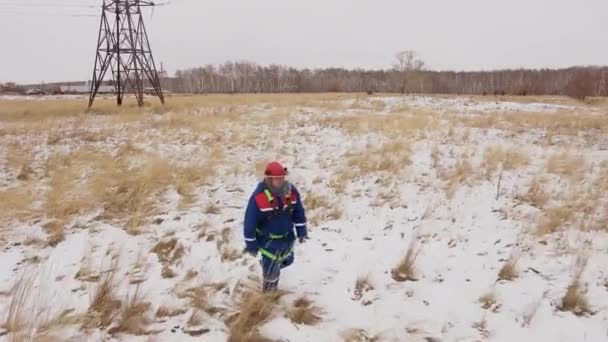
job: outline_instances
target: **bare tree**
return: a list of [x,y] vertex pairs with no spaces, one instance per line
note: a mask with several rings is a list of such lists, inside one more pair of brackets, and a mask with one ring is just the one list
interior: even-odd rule
[[[417,82],[421,82],[419,72],[424,68],[424,61],[418,58],[416,52],[412,50],[399,51],[395,56],[396,61],[393,65],[393,69],[398,73],[400,81],[400,90],[402,94],[405,94],[407,88],[416,85]],[[419,91],[421,87],[419,83]]]

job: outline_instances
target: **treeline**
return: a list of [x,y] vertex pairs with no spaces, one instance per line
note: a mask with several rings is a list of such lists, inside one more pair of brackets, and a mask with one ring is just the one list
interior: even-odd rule
[[163,78],[163,86],[173,92],[188,93],[270,93],[293,92],[361,92],[458,94],[515,95],[563,95],[579,98],[608,95],[608,67],[576,67],[561,69],[528,69],[469,72],[391,69],[387,70],[373,70],[333,68],[317,69],[297,69],[292,67],[277,65],[262,66],[249,62],[228,62],[221,65],[214,65],[177,71],[174,78]]

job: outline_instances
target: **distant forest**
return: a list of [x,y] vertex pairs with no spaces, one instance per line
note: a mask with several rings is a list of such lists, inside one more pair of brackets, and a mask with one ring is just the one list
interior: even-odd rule
[[[558,69],[525,69],[482,71],[436,71],[425,68],[425,64],[412,49],[395,54],[393,67],[386,70],[347,69],[341,68],[301,69],[280,65],[262,66],[252,62],[242,61],[178,70],[172,78],[161,72],[161,83],[163,88],[174,93],[295,93],[340,92],[448,94],[509,95],[562,95],[582,99],[589,96],[608,96],[608,67],[600,66],[583,66]],[[26,87],[9,83],[0,85],[0,92],[24,92]],[[43,88],[59,87],[57,83],[47,85]],[[113,81],[109,80],[103,84],[111,85]]]
[[361,92],[457,94],[502,95],[563,95],[581,99],[587,96],[608,96],[608,67],[576,67],[561,69],[528,69],[467,72],[420,70],[400,70],[396,68],[388,70],[366,70],[360,69],[350,70],[339,68],[311,69],[299,69],[278,65],[262,66],[248,62],[228,62],[222,65],[214,65],[177,71],[174,77],[163,80],[163,87],[175,92],[200,93],[248,93],[313,92]]

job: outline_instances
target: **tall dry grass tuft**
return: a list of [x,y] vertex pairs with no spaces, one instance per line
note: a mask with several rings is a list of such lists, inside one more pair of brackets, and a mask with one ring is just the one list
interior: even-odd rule
[[122,305],[118,292],[120,281],[117,279],[119,258],[116,256],[112,261],[109,268],[101,271],[101,277],[93,292],[93,296],[83,323],[83,329],[107,328],[114,322],[120,313]]
[[417,236],[413,236],[408,248],[404,257],[398,265],[393,269],[391,271],[392,278],[396,281],[400,282],[411,281],[416,281],[418,280],[415,267],[415,262],[421,250],[421,248]]
[[186,251],[184,246],[175,238],[169,239],[164,239],[160,241],[152,248],[151,252],[157,255],[158,258],[161,263],[166,266],[169,265],[173,265],[180,261],[184,256]]
[[462,185],[470,184],[470,180],[474,174],[473,169],[471,165],[468,160],[459,160],[454,167],[450,168],[446,170],[441,170],[439,173],[440,178],[444,180],[445,184],[443,188],[448,198],[452,198],[454,195]]
[[366,292],[370,291],[375,289],[371,281],[369,276],[360,276],[362,277],[358,277],[355,283],[355,286],[353,300],[360,301]]
[[263,342],[271,341],[260,335],[259,329],[262,325],[270,320],[275,312],[279,300],[285,293],[278,291],[268,293],[250,292],[244,294],[239,306],[239,311],[233,322],[230,324],[228,342],[240,342],[244,341]]
[[35,324],[33,314],[28,306],[28,304],[31,299],[34,283],[34,278],[30,275],[29,277],[24,273],[16,283],[12,290],[12,297],[8,307],[6,317],[1,327],[15,336],[30,335],[34,332],[30,331]]
[[528,190],[523,194],[518,194],[516,197],[517,200],[527,203],[539,209],[543,209],[549,201],[550,197],[545,188],[543,179],[538,177],[533,178],[528,187]]
[[517,263],[519,259],[519,255],[517,252],[513,252],[504,264],[499,271],[497,281],[503,280],[508,281],[512,281],[519,277],[519,271],[517,267]]
[[47,245],[54,247],[56,246],[65,239],[65,222],[62,220],[54,220],[47,223],[43,226],[47,234]]
[[571,282],[562,298],[561,303],[558,307],[559,310],[564,311],[569,311],[578,316],[588,315],[593,313],[581,284],[581,277],[587,265],[588,257],[584,256],[578,256],[574,268],[574,274]]
[[49,306],[46,301],[42,280],[36,272],[24,272],[11,291],[12,296],[6,312],[6,317],[0,327],[6,330],[7,336],[10,341],[59,341],[54,332],[63,328],[77,324],[81,321],[81,317],[74,313],[74,309],[68,309],[64,310]]
[[152,318],[150,312],[151,303],[146,301],[144,296],[140,293],[140,285],[136,285],[135,291],[131,294],[128,294],[124,305],[122,306],[119,319],[116,326],[112,329],[112,333],[125,333],[137,335],[145,334],[148,332],[146,328],[151,322]]
[[288,311],[287,316],[292,322],[296,324],[315,325],[321,321],[321,313],[319,308],[314,306],[311,300],[305,297],[300,297],[293,303],[293,307]]
[[496,308],[497,299],[496,296],[496,292],[492,291],[485,294],[481,297],[480,297],[478,301],[481,305],[482,308],[486,310],[493,308],[493,307]]

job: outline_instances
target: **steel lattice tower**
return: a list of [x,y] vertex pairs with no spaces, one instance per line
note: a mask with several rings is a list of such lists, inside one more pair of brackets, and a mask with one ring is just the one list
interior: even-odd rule
[[102,15],[100,23],[94,68],[89,101],[89,108],[91,107],[106,74],[110,70],[117,99],[117,105],[121,105],[125,93],[134,93],[139,106],[143,106],[144,82],[149,82],[149,86],[154,89],[154,93],[164,105],[164,98],[158,74],[156,69],[142,15],[141,8],[147,6],[155,6],[154,2],[142,0],[104,0],[102,6]]

